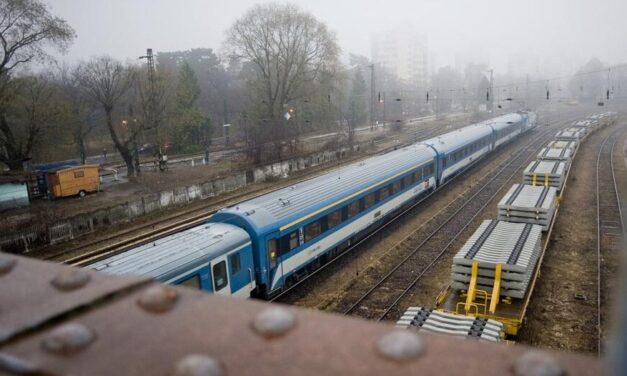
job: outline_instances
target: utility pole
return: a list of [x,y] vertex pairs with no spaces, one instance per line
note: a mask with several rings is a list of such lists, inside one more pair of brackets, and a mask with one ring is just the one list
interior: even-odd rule
[[436,88],[435,108],[436,118],[437,119],[441,118],[440,117],[439,112],[439,99],[440,101],[439,92],[439,88]]
[[529,107],[528,101],[529,99],[529,75],[527,72],[526,77],[526,84],[525,101],[525,105],[528,109]]
[[159,142],[158,137],[157,121],[155,113],[156,113],[155,76],[155,69],[153,52],[152,48],[147,48],[146,55],[138,57],[141,59],[146,59],[147,63],[149,86],[149,94],[148,109],[146,112],[149,118],[144,120],[144,122],[150,124],[154,131],[154,138],[156,143],[158,143],[159,157],[160,159],[162,154],[161,145]]
[[494,100],[493,89],[493,69],[491,69],[489,70],[490,74],[490,79],[489,98],[490,96],[489,105],[489,110],[492,111],[493,111],[493,104]]
[[367,66],[371,69],[371,85],[370,89],[371,94],[370,103],[370,125],[371,131],[374,127],[374,123],[375,121],[374,116],[374,112],[375,90],[375,72],[374,68],[375,68],[374,64],[371,64]]
[[610,98],[610,74],[611,68],[608,68],[607,77],[607,87],[606,96],[606,100],[609,100]]
[[386,94],[387,93],[383,92],[383,127],[385,127],[386,123]]

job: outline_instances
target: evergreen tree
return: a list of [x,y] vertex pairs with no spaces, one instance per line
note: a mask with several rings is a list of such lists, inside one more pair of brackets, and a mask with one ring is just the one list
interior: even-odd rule
[[196,103],[199,97],[201,92],[196,75],[188,63],[184,62],[179,69],[175,100],[175,117],[174,138],[178,148],[184,151],[196,151],[203,144],[206,136],[210,137],[210,126],[206,129],[202,129],[204,123],[209,121],[202,114]]

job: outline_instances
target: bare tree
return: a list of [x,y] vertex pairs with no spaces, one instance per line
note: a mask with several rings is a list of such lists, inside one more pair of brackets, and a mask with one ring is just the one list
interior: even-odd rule
[[51,46],[62,52],[75,37],[74,30],[63,20],[50,14],[47,6],[36,0],[0,0],[0,46],[2,53],[0,57],[0,160],[8,165],[10,169],[21,169],[21,160],[29,156],[41,133],[40,125],[32,124],[25,128],[20,125],[12,124],[11,118],[7,112],[12,105],[11,101],[17,98],[16,90],[20,87],[20,83],[12,82],[11,73],[17,68],[34,60],[44,60],[50,57],[44,48]]
[[113,111],[133,85],[133,71],[125,67],[119,62],[109,57],[103,56],[94,59],[87,63],[81,65],[79,72],[81,84],[93,101],[99,104],[104,111],[106,124],[113,142],[125,163],[129,177],[136,176],[132,147],[141,131],[141,127],[135,126],[131,123],[127,122],[125,126],[119,127],[113,122]]
[[233,24],[227,31],[225,45],[230,58],[251,62],[255,69],[255,79],[249,81],[250,92],[258,102],[270,131],[265,133],[271,135],[271,139],[275,144],[276,152],[280,152],[280,144],[287,134],[293,134],[287,127],[283,115],[290,102],[308,96],[307,86],[317,80],[326,67],[337,65],[339,50],[335,35],[326,26],[312,15],[291,4],[270,3],[255,6]]
[[13,79],[10,84],[11,94],[7,104],[3,109],[3,114],[0,118],[0,133],[4,151],[0,155],[0,161],[4,163],[12,170],[18,170],[22,168],[22,160],[31,154],[33,150],[41,141],[45,129],[55,124],[60,114],[58,107],[55,102],[54,87],[46,79],[38,77],[24,77],[17,79]]
[[82,163],[86,162],[87,155],[86,148],[87,138],[94,129],[96,125],[96,118],[97,106],[89,97],[81,84],[80,66],[70,68],[66,66],[61,66],[55,74],[55,79],[56,83],[59,88],[60,95],[66,108],[66,118],[65,123],[71,134],[71,139]]

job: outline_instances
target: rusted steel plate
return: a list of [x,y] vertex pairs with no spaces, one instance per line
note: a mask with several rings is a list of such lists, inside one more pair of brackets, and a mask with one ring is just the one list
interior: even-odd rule
[[557,370],[569,375],[595,375],[600,373],[599,361],[593,358],[561,353],[546,353],[520,346],[497,345],[433,335],[419,335],[412,331],[393,329],[390,325],[380,324],[291,307],[208,295],[191,290],[153,285],[76,316],[54,328],[49,328],[14,342],[0,350],[0,369],[9,367],[43,371],[51,374],[98,375],[186,375],[202,369],[210,374],[243,375],[347,375],[427,374],[448,375],[470,374],[479,375],[527,374],[518,371],[540,366],[544,371]]
[[62,315],[82,307],[88,306],[118,292],[140,284],[147,283],[146,279],[125,277],[117,278],[111,278],[103,274],[42,261],[0,253],[0,344],[9,340],[19,334],[37,327]]

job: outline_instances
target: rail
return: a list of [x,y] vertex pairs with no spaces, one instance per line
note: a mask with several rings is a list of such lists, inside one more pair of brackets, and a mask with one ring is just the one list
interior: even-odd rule
[[[622,130],[620,129],[607,136],[603,141],[597,155],[596,166],[596,205],[597,227],[597,247],[596,251],[597,255],[597,314],[596,321],[598,341],[597,348],[600,357],[603,349],[602,342],[604,337],[603,333],[602,284],[602,267],[603,253],[609,251],[620,251],[620,247],[616,247],[615,238],[621,239],[624,232],[624,224],[614,169],[613,152],[619,134]],[[604,171],[603,167],[607,167],[609,163],[609,171]],[[602,176],[603,172],[610,174]]]

